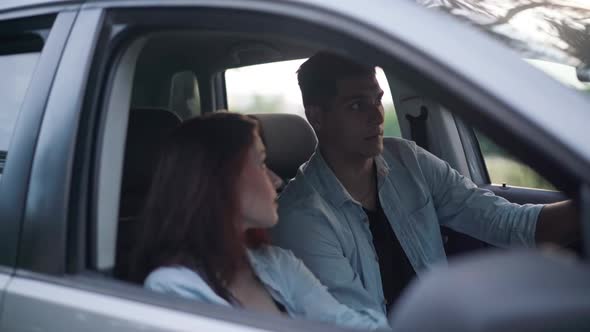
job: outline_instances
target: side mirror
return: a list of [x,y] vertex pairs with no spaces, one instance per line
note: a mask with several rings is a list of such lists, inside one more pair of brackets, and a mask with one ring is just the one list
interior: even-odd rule
[[590,65],[586,64],[584,64],[582,65],[577,67],[576,70],[577,77],[579,81],[584,82],[590,82]]

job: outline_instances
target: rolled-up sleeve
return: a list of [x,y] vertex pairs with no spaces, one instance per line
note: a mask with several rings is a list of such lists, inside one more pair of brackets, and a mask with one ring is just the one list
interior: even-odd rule
[[500,247],[513,247],[518,246],[535,247],[535,235],[537,219],[543,205],[526,204],[522,205],[512,203],[501,197],[495,195],[490,191],[478,188],[474,183],[460,174],[447,163],[421,148],[416,146],[416,156],[424,177],[430,189],[440,224]]

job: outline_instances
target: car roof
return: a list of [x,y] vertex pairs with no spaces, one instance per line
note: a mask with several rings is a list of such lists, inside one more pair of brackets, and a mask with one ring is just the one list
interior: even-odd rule
[[80,4],[86,1],[83,0],[4,0],[0,2],[0,12],[4,11],[8,11],[22,9],[26,9],[45,6],[48,5],[62,4],[66,5],[75,4]]

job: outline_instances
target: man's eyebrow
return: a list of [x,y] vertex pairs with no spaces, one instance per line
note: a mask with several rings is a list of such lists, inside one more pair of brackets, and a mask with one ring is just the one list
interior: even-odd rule
[[[345,101],[353,100],[358,99],[370,98],[374,95],[372,94],[358,94],[356,95],[344,96],[341,98]],[[384,91],[383,90],[379,90],[378,94],[377,92],[376,95],[377,97],[381,97],[384,95]]]
[[361,95],[357,95],[343,96],[343,100],[348,101],[348,100],[361,99],[369,97],[368,95],[364,94],[359,94]]

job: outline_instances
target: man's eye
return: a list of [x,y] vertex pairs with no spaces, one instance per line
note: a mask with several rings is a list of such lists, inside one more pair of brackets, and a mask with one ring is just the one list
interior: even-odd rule
[[350,109],[355,110],[359,110],[361,107],[361,103],[359,102],[354,102],[349,105]]

